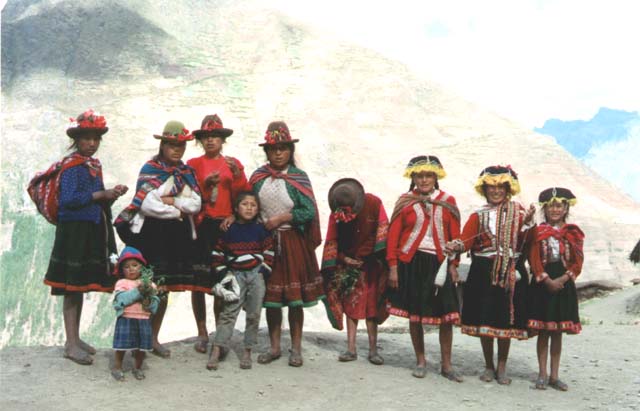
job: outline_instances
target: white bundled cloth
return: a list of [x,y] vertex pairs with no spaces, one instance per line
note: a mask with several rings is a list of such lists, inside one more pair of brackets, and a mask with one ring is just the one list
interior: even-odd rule
[[221,282],[215,284],[212,290],[215,295],[224,299],[225,302],[235,302],[239,300],[240,291],[240,287],[233,273],[228,272]]
[[[447,256],[447,257],[440,266],[435,278],[434,285],[438,288],[442,287],[446,281],[447,276],[448,272],[448,268],[449,262],[455,258],[455,254],[452,254]],[[436,292],[437,294],[437,289]]]

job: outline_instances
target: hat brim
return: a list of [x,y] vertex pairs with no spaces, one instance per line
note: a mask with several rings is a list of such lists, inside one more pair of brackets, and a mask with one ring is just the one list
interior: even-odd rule
[[272,146],[280,144],[295,143],[299,142],[299,139],[293,139],[289,141],[282,141],[274,143],[261,143],[257,145],[261,146]]
[[184,138],[168,137],[161,135],[155,135],[154,133],[153,137],[160,140],[166,141],[183,142],[191,141],[195,138],[194,137],[193,135],[188,136],[191,138]]
[[219,137],[225,138],[230,136],[234,133],[232,129],[224,128],[217,128],[219,129],[207,130],[196,130],[192,133],[195,137],[197,139],[210,136]]
[[357,214],[361,211],[364,205],[365,193],[363,186],[358,180],[351,178],[344,178],[335,182],[330,189],[328,195],[328,200],[331,211],[334,212],[340,205],[337,204],[336,193],[337,189],[340,188],[345,187],[352,191],[355,195],[355,203],[351,206],[354,213]]
[[69,137],[74,138],[81,135],[91,133],[96,133],[101,136],[108,132],[109,128],[108,127],[100,128],[86,128],[75,127],[71,128],[67,128],[66,133]]

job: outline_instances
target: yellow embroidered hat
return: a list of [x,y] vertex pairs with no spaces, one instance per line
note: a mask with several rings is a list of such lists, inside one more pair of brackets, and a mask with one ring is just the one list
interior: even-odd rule
[[413,158],[410,160],[405,169],[403,176],[407,178],[412,178],[412,173],[419,173],[425,171],[431,172],[435,173],[438,179],[442,179],[447,175],[438,157],[434,156],[425,155],[421,155]]
[[483,185],[494,185],[509,184],[511,196],[520,193],[520,186],[517,174],[511,167],[510,165],[504,166],[497,165],[499,166],[494,166],[486,167],[480,174],[474,186],[477,193],[484,196]]

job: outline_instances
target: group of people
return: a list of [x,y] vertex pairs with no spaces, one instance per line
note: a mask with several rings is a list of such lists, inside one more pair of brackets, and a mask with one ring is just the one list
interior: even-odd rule
[[[399,197],[389,220],[381,200],[352,178],[336,180],[329,192],[330,215],[320,266],[314,252],[321,242],[318,207],[307,173],[295,166],[295,142],[283,121],[270,122],[261,145],[268,161],[247,179],[241,162],[221,153],[227,138],[233,134],[216,115],[207,115],[192,134],[179,121],[168,121],[162,133],[153,136],[159,140],[159,151],[141,169],[131,203],[111,222],[110,204],[129,190],[123,183],[105,190],[100,163],[94,156],[107,129],[105,118],[90,110],[79,115],[68,129],[72,153],[59,162],[56,237],[45,281],[55,295],[64,295],[65,357],[81,364],[91,364],[95,349],[80,338],[79,325],[85,291],[115,292],[114,305],[117,316],[114,343],[116,358],[113,377],[123,381],[122,360],[125,350],[134,350],[134,378],[145,378],[142,368],[145,350],[167,358],[171,351],[157,340],[167,306],[167,292],[189,290],[198,334],[194,349],[205,354],[209,347],[205,294],[215,294],[214,311],[216,331],[206,367],[215,371],[226,354],[239,311],[247,312],[241,368],[251,368],[261,311],[266,308],[270,348],[256,357],[258,362],[265,365],[281,357],[282,308],[287,306],[291,344],[288,360],[290,366],[302,366],[303,309],[323,301],[331,324],[341,330],[346,316],[347,348],[337,358],[344,362],[357,360],[356,335],[358,320],[365,320],[369,339],[368,361],[378,366],[385,363],[377,348],[377,328],[390,314],[407,318],[417,364],[411,374],[419,379],[427,375],[423,324],[439,326],[442,376],[457,383],[463,380],[451,363],[453,325],[460,325],[464,334],[480,337],[486,366],[479,379],[509,385],[506,368],[511,339],[525,339],[538,334],[537,352],[540,372],[535,387],[568,390],[558,374],[563,333],[578,334],[581,329],[574,281],[581,271],[584,233],[575,225],[566,222],[570,208],[577,200],[568,188],[552,187],[540,193],[543,221],[536,225],[533,205],[527,209],[510,198],[520,191],[518,176],[510,167],[494,166],[483,169],[474,187],[487,203],[471,214],[463,227],[455,198],[439,187],[447,173],[437,156],[418,156],[409,161],[403,175],[411,181],[408,191]],[[462,288],[463,302],[458,299],[460,254],[471,254],[471,267]],[[203,149],[204,155],[182,162],[187,142],[196,139]],[[114,227],[126,246],[118,259],[108,259],[115,251]],[[494,360],[494,339],[498,347],[497,364]],[[548,374],[549,340],[551,361]],[[531,275],[524,264],[528,259]]]

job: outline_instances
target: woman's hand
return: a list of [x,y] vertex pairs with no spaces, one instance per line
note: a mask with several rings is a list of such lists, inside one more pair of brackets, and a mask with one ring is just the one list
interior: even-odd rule
[[462,251],[464,251],[459,249],[459,243],[455,241],[451,241],[447,243],[446,244],[444,250],[445,254],[453,254]]
[[549,278],[546,278],[544,282],[545,286],[546,286],[548,291],[552,294],[556,294],[564,288],[563,284],[557,280],[553,280]]
[[527,225],[532,222],[534,214],[535,214],[536,210],[536,208],[534,204],[532,203],[529,208],[526,212],[523,223],[526,225]]
[[164,204],[173,206],[175,204],[175,200],[174,196],[162,196],[161,199]]
[[236,177],[240,174],[240,172],[239,168],[234,158],[232,157],[224,157],[226,163],[235,178]]
[[95,201],[105,202],[114,201],[120,196],[116,190],[114,189],[109,189],[107,190],[97,191],[92,194],[92,199]]
[[397,266],[394,266],[390,267],[389,275],[387,283],[389,287],[393,289],[397,289],[398,287],[398,277]]
[[207,187],[211,187],[215,186],[219,183],[220,179],[220,172],[218,171],[214,171],[206,177],[204,181],[204,185]]
[[288,213],[284,214],[280,214],[272,217],[264,221],[264,225],[267,230],[273,230],[277,228],[283,224],[288,222],[291,221],[292,216]]
[[220,229],[225,232],[228,231],[229,227],[234,223],[236,219],[234,215],[232,215],[227,217],[221,222],[220,227]]
[[363,261],[345,256],[344,258],[344,262],[347,266],[356,268],[360,268],[363,264]]
[[128,186],[120,184],[118,184],[113,188],[119,196],[125,195],[128,190]]

